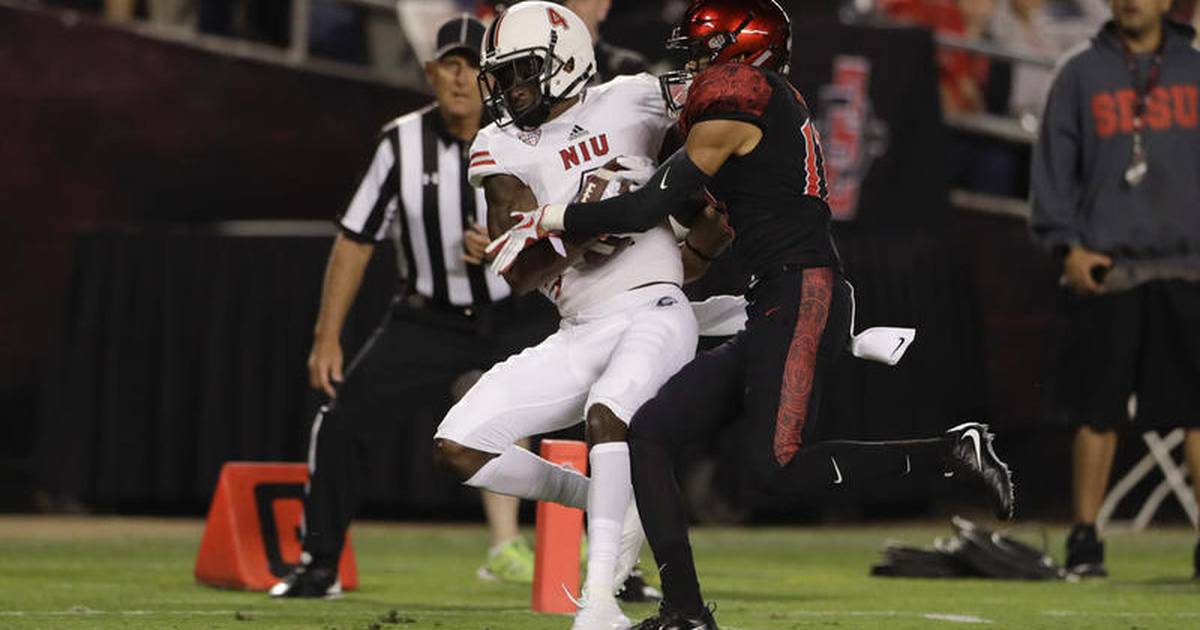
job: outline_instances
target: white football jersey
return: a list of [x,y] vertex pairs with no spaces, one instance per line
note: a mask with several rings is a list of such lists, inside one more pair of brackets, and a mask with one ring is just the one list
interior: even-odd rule
[[[513,175],[530,188],[540,204],[573,202],[588,176],[617,156],[636,156],[656,161],[665,136],[674,121],[668,113],[656,78],[643,74],[619,77],[602,85],[588,88],[574,106],[534,131],[522,131],[512,126],[501,129],[492,124],[479,131],[471,148],[468,178],[472,185],[481,187],[486,176],[501,174]],[[556,304],[562,317],[569,317],[629,289],[653,282],[682,283],[683,271],[677,243],[670,227],[660,226],[649,231],[629,236],[633,243],[599,262],[582,261],[542,287],[542,292]]]

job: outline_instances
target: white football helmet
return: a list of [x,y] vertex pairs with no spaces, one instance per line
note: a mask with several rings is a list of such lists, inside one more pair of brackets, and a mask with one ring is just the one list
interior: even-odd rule
[[593,42],[587,26],[577,15],[562,5],[541,1],[525,1],[514,5],[496,18],[485,33],[479,82],[484,104],[496,124],[502,127],[512,123],[522,130],[532,130],[544,123],[554,103],[580,94],[595,73],[596,68]]

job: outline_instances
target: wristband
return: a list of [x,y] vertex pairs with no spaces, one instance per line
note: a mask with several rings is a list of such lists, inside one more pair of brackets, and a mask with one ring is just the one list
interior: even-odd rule
[[541,219],[541,228],[549,232],[562,232],[564,229],[564,223],[566,208],[566,204],[549,204],[544,207]]

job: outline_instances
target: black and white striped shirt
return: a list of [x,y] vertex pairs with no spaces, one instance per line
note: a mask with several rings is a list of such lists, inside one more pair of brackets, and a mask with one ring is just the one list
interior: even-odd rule
[[409,280],[409,289],[439,304],[459,307],[480,306],[508,297],[510,290],[508,284],[485,266],[469,265],[463,261],[463,234],[473,223],[488,224],[484,193],[468,185],[467,174],[469,145],[450,135],[436,106],[432,105],[396,119],[385,126],[371,163],[346,211],[338,219],[338,225],[348,237],[363,242],[379,243],[388,237],[390,227],[396,225],[395,237],[402,252],[401,272]]

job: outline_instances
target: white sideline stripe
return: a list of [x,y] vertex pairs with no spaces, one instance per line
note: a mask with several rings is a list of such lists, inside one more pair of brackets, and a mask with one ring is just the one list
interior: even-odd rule
[[951,614],[939,614],[931,613],[922,615],[926,619],[958,623],[981,624],[993,623],[992,621],[971,615]]
[[1141,612],[1103,611],[1083,611],[1061,610],[1049,610],[1041,612],[1042,615],[1063,617],[1074,616],[1093,616],[1116,617],[1164,617],[1187,618],[1196,618],[1200,617],[1200,611],[1172,612],[1155,612],[1151,611]]

